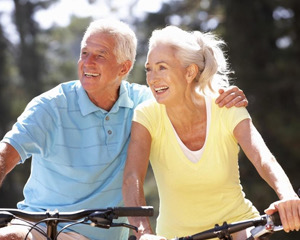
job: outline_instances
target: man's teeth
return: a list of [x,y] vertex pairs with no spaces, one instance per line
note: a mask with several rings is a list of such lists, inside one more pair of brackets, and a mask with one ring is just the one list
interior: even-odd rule
[[155,91],[158,92],[163,92],[163,91],[168,89],[168,87],[158,87],[160,88],[155,88]]
[[88,76],[90,76],[95,77],[100,75],[96,73],[86,73],[83,75]]

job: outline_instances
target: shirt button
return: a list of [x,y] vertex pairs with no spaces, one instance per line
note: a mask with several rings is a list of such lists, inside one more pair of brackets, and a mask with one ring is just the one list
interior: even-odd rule
[[105,119],[107,121],[110,119],[109,116],[106,116]]
[[109,130],[107,131],[110,136],[112,133],[112,132],[113,131]]

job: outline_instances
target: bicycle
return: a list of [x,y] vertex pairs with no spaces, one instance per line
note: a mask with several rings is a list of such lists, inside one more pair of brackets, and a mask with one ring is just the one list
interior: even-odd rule
[[[119,207],[100,209],[85,209],[77,211],[67,212],[52,211],[34,212],[30,212],[22,210],[9,208],[0,208],[0,228],[4,227],[9,225],[13,219],[19,219],[26,222],[31,227],[28,233],[25,238],[26,240],[30,232],[34,229],[41,233],[48,240],[56,240],[61,232],[74,225],[79,224],[87,224],[96,227],[103,228],[107,229],[111,227],[126,227],[133,230],[137,232],[138,228],[135,226],[125,223],[114,223],[113,220],[122,217],[149,216],[153,216],[154,212],[153,207],[149,206],[145,206],[143,207]],[[46,233],[39,227],[40,223],[46,223]],[[58,231],[58,224],[63,222],[68,224]],[[129,239],[135,239],[135,236],[130,236]]]
[[253,240],[256,238],[263,240],[268,240],[273,233],[279,231],[283,230],[283,227],[281,226],[281,222],[278,211],[271,215],[262,215],[258,218],[243,221],[239,221],[234,223],[228,224],[225,222],[220,226],[216,223],[215,227],[199,233],[189,236],[181,237],[177,237],[170,240],[206,240],[214,238],[218,238],[221,240],[233,240],[230,234],[246,229],[250,227],[255,227],[251,231],[251,236],[244,240]]

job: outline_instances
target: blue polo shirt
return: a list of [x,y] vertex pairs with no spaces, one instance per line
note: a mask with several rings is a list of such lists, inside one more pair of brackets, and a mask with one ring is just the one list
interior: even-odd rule
[[[130,135],[131,121],[135,107],[143,101],[152,97],[150,90],[145,86],[122,81],[118,100],[109,112],[98,107],[91,102],[79,81],[72,81],[61,84],[37,97],[30,102],[13,127],[11,131],[7,133],[2,141],[9,143],[17,150],[21,157],[21,163],[32,156],[31,174],[24,188],[24,201],[18,203],[18,208],[30,211],[59,210],[64,212],[90,208],[101,208],[123,206],[122,195],[122,183],[124,167]],[[72,228],[90,239],[127,239],[128,230],[124,228],[101,229],[93,227],[80,225]]]

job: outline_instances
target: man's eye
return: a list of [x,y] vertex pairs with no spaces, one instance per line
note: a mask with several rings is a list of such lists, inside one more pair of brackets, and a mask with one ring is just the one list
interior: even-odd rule
[[145,68],[146,73],[147,72],[150,72],[152,70],[149,68]]
[[166,68],[167,67],[161,66],[159,66],[159,70],[165,70]]

